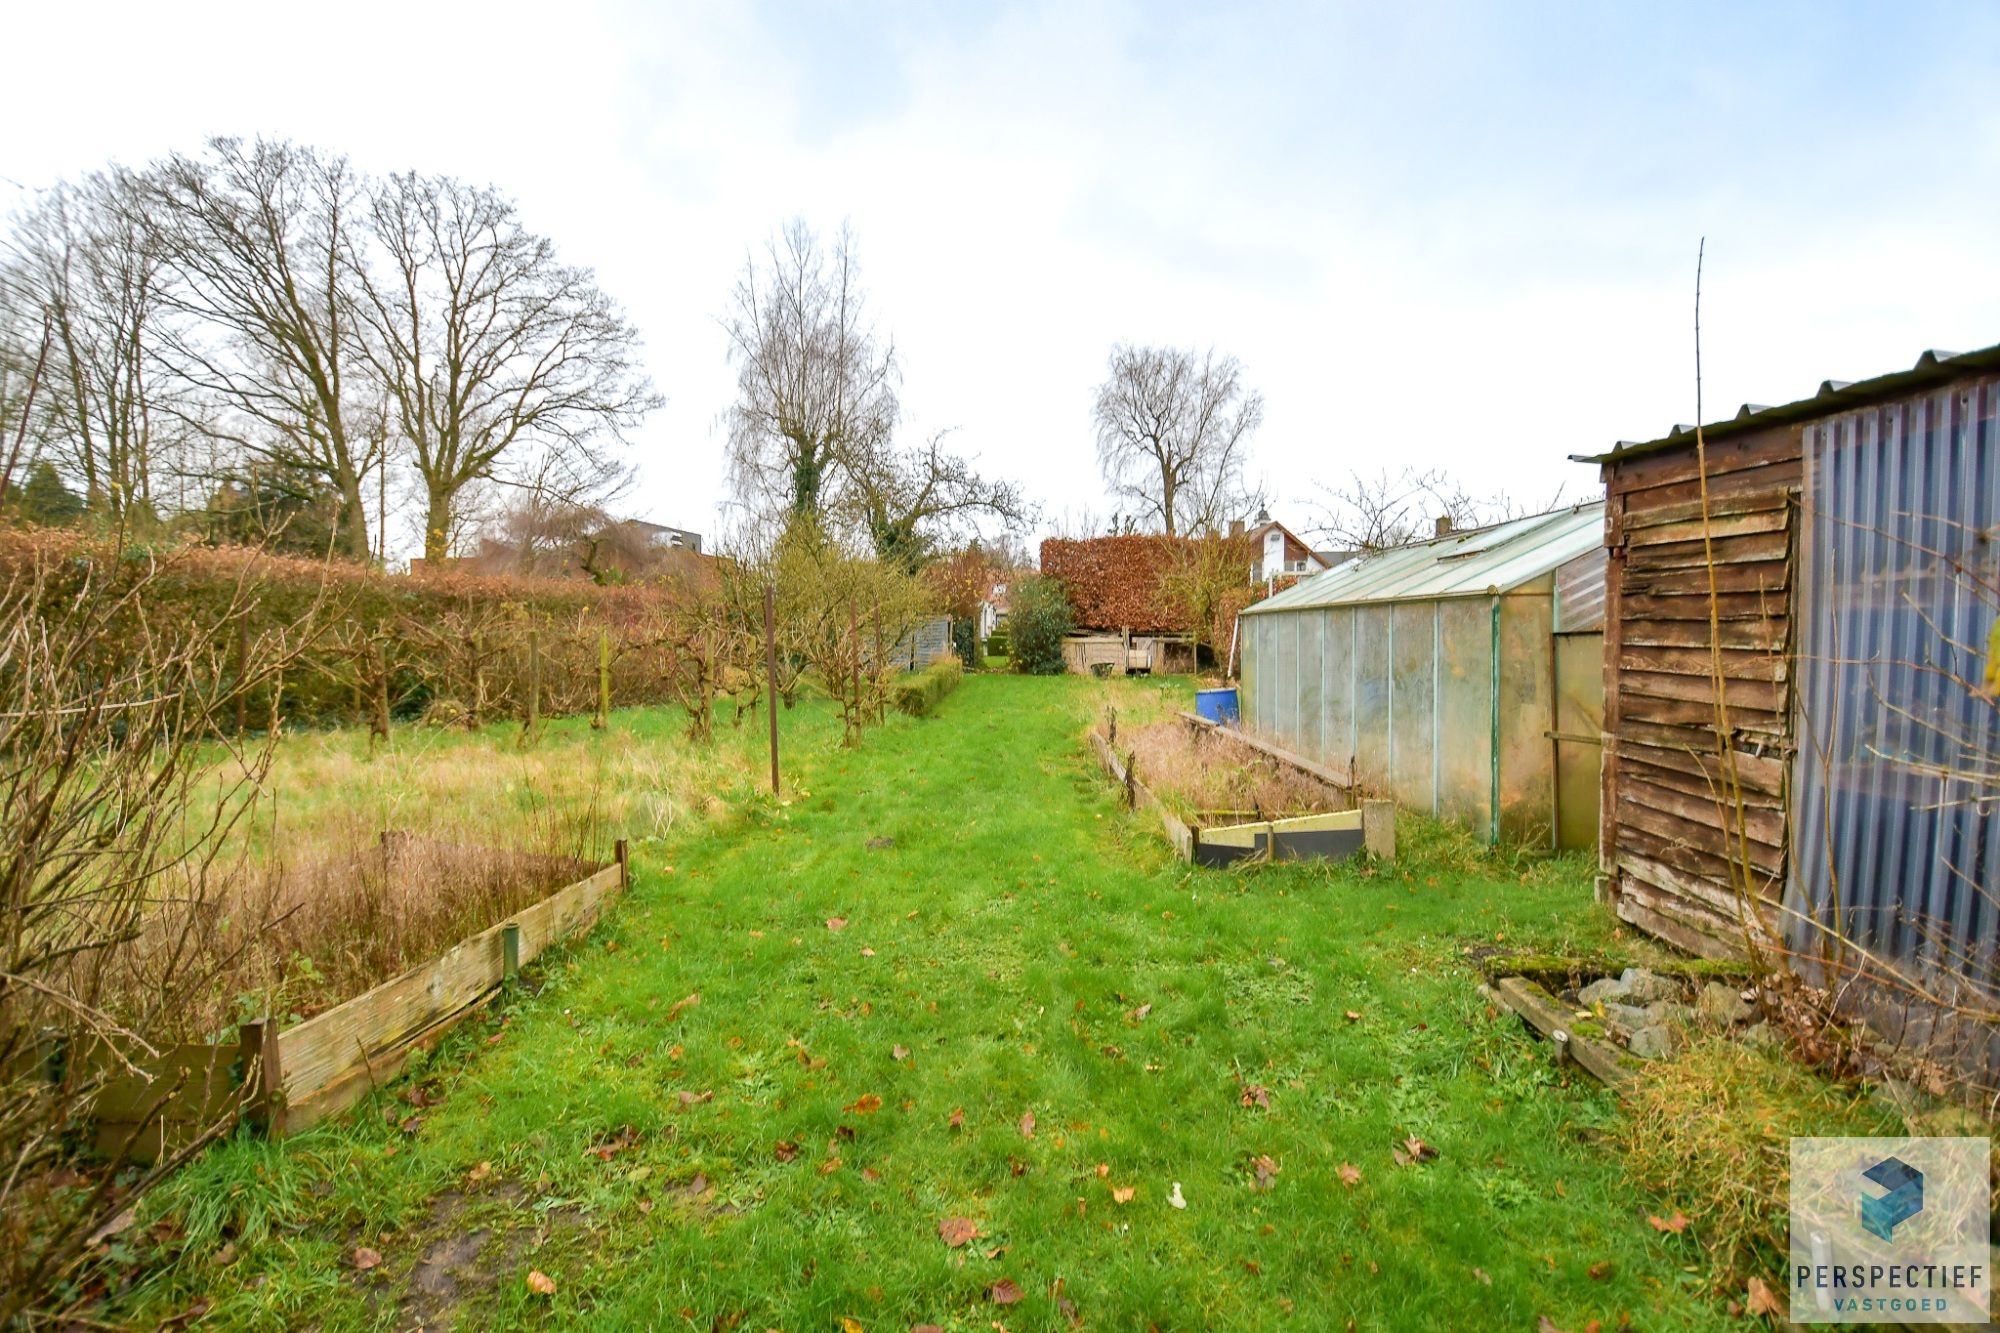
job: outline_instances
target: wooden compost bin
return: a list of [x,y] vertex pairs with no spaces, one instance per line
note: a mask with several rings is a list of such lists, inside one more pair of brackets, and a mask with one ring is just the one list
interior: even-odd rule
[[[179,1150],[227,1118],[242,1117],[273,1136],[304,1129],[354,1105],[402,1071],[413,1052],[429,1049],[454,1026],[489,1001],[521,966],[568,937],[588,932],[609,899],[629,885],[629,849],[621,838],[610,863],[577,862],[587,874],[494,926],[461,940],[436,958],[284,1030],[271,1020],[241,1024],[236,1043],[179,1045],[106,1082],[94,1103],[94,1145],[106,1155],[149,1163]],[[403,835],[384,834],[385,853]]]

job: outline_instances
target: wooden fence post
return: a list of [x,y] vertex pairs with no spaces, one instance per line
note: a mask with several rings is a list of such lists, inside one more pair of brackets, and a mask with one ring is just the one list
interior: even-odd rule
[[608,726],[608,716],[610,705],[610,647],[607,631],[600,630],[598,638],[598,703],[596,715],[593,720],[593,729],[602,729]]
[[771,790],[774,799],[778,797],[780,788],[778,720],[777,715],[778,687],[775,633],[774,586],[767,581],[764,590],[764,627],[766,651]]
[[1382,860],[1394,861],[1396,853],[1395,820],[1395,806],[1393,801],[1385,799],[1364,799],[1361,803],[1364,846],[1369,853]]
[[631,880],[629,841],[623,837],[614,842],[614,859],[620,870],[620,888],[629,888]]
[[528,698],[524,734],[524,740],[532,742],[536,737],[539,721],[539,699],[541,672],[539,630],[531,627],[528,632],[529,664]]
[[262,1019],[239,1025],[239,1056],[243,1071],[243,1117],[268,1137],[275,1139],[284,1136],[283,1078],[278,1022],[267,1016]]

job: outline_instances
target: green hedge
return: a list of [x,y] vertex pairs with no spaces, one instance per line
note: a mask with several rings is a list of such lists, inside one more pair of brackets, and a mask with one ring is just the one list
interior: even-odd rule
[[941,701],[957,687],[963,677],[963,666],[956,657],[941,658],[925,669],[899,678],[890,687],[890,700],[898,710],[912,716],[929,716]]

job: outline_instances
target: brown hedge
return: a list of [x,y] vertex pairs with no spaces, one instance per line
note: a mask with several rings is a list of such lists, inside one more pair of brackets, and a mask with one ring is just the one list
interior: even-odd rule
[[1192,545],[1187,539],[1152,535],[1132,535],[1076,540],[1049,538],[1040,545],[1041,572],[1062,582],[1069,594],[1080,630],[1185,631],[1184,617],[1162,603],[1159,593],[1160,578],[1172,568],[1177,548]]
[[[613,643],[613,706],[670,702],[674,696],[655,653],[648,650],[652,629],[680,598],[713,593],[713,565],[704,586],[653,584],[603,587],[579,580],[466,574],[389,575],[357,565],[274,555],[253,549],[191,545],[121,545],[69,531],[0,531],[0,580],[10,579],[36,562],[58,562],[72,588],[88,580],[120,582],[148,563],[159,568],[145,611],[156,624],[214,625],[241,585],[255,594],[256,608],[244,629],[253,636],[295,624],[318,604],[314,636],[299,669],[285,679],[281,712],[286,721],[325,723],[359,721],[370,708],[357,684],[352,642],[373,635],[382,646],[395,708],[406,716],[442,700],[464,705],[464,676],[451,659],[476,637],[485,662],[480,674],[487,717],[497,719],[522,712],[529,670],[528,631],[534,629],[541,662],[542,712],[551,715],[589,711],[594,706],[599,633]],[[229,659],[231,644],[217,644],[219,658]],[[248,715],[269,713],[255,700]]]

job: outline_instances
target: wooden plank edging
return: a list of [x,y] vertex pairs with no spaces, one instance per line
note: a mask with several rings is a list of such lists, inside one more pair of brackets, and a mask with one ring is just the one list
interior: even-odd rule
[[1609,1087],[1619,1090],[1637,1079],[1639,1062],[1637,1058],[1589,1035],[1577,1033],[1570,1012],[1543,985],[1520,976],[1508,976],[1495,983],[1490,992],[1558,1046],[1559,1051]]
[[490,928],[463,940],[434,959],[278,1034],[283,1128],[297,1130],[350,1106],[399,1070],[414,1046],[435,1041],[447,1028],[489,998],[504,977],[503,932],[518,926],[520,963],[527,962],[571,933],[579,933],[597,920],[604,900],[624,887],[627,867],[621,858]]

